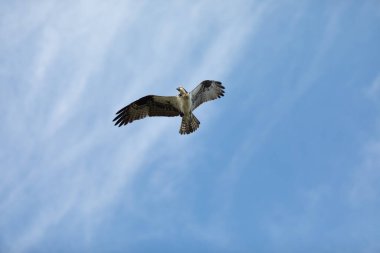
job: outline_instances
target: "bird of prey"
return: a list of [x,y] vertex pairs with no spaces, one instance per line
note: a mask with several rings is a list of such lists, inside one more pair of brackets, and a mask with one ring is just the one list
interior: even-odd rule
[[200,83],[195,89],[190,92],[188,92],[181,86],[176,89],[180,92],[177,96],[165,96],[147,95],[135,101],[121,109],[116,114],[116,116],[113,121],[115,121],[115,125],[122,126],[132,122],[149,116],[166,116],[170,117],[177,116],[181,116],[182,120],[179,132],[181,134],[190,134],[199,128],[200,123],[198,119],[194,116],[193,111],[200,105],[205,102],[219,98],[224,95],[224,90],[225,88],[220,81],[206,80]]

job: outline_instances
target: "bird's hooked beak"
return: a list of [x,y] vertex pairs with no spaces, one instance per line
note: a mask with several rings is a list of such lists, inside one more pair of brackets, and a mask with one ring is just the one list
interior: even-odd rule
[[183,96],[187,94],[187,91],[181,86],[176,89],[179,91],[179,94],[180,92],[179,96]]
[[181,86],[180,86],[176,89],[182,94],[186,94],[187,93],[185,89]]

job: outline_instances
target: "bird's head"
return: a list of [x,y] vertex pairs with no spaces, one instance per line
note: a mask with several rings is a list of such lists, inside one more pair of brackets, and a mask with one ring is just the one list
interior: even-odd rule
[[187,94],[187,91],[181,86],[176,89],[180,92],[181,97],[183,95],[185,95]]

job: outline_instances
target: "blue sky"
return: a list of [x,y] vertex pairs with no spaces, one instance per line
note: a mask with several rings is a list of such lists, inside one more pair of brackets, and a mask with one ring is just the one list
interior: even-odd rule
[[[140,1],[5,1],[0,1],[0,173],[0,252],[380,252],[380,148],[380,3],[374,0],[358,1],[168,1],[164,2]],[[199,107],[195,112],[202,125],[194,134],[179,136],[180,118],[148,118],[117,129],[111,121],[118,109],[146,94],[176,95],[179,84],[190,90],[204,79],[221,80],[226,88],[226,97]]]

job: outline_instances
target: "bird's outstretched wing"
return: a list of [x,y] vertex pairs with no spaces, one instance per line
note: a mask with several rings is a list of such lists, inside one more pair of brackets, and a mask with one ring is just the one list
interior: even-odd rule
[[180,112],[176,96],[162,96],[148,95],[137,100],[133,102],[127,106],[119,110],[116,114],[117,116],[112,120],[115,121],[115,125],[121,126],[146,117],[149,116],[166,116],[171,117],[180,115]]
[[217,81],[209,80],[205,80],[200,83],[195,89],[190,92],[192,101],[192,110],[196,109],[198,106],[205,102],[219,98],[224,95],[224,87],[221,82]]

